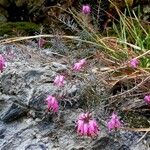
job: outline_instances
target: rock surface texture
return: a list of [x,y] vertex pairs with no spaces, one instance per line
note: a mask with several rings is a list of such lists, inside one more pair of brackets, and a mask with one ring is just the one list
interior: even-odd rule
[[[80,98],[79,92],[82,88],[82,84],[78,79],[74,80],[74,75],[68,82],[68,77],[62,90],[54,86],[53,82],[56,75],[60,73],[65,73],[69,68],[69,66],[59,54],[58,56],[50,49],[46,49],[38,48],[35,43],[24,46],[19,44],[15,45],[0,45],[0,53],[4,55],[7,62],[7,68],[0,75],[0,149],[3,150],[148,150],[149,144],[147,139],[142,140],[138,143],[137,143],[143,134],[125,131],[119,131],[116,133],[109,133],[104,125],[99,121],[100,127],[100,132],[97,138],[83,138],[76,134],[75,127],[75,123],[78,116],[83,110],[81,105],[78,101]],[[47,107],[44,100],[48,94],[57,95],[60,106],[58,114],[51,114],[51,112],[47,112]],[[102,116],[100,106],[95,106],[95,115],[98,120],[101,120],[100,116]],[[12,52],[13,56],[8,58],[8,49]]]

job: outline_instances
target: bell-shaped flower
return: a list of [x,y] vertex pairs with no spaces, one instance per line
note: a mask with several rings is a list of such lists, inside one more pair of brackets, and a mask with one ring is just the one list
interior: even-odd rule
[[62,75],[57,75],[54,81],[54,85],[58,86],[59,87],[63,86],[64,85],[64,81],[65,77]]
[[6,63],[4,58],[1,54],[0,56],[0,72],[4,72],[3,71],[6,66]]
[[96,120],[92,119],[92,117],[90,113],[82,113],[81,115],[80,113],[77,123],[77,131],[79,134],[79,135],[92,137],[97,136],[99,130]]
[[137,58],[133,58],[132,60],[131,58],[130,65],[132,68],[137,68],[137,67],[139,63]]
[[74,64],[73,69],[75,71],[80,71],[83,67],[85,65],[86,61],[85,59],[81,59],[80,61]]
[[114,113],[112,113],[111,119],[108,121],[107,126],[109,130],[110,131],[114,129],[116,130],[117,129],[121,127],[122,125],[120,120],[118,116]]
[[52,110],[54,113],[58,112],[58,108],[59,108],[58,102],[56,98],[50,95],[46,98],[47,108],[48,106],[48,111]]
[[89,14],[91,11],[91,9],[89,5],[83,5],[82,8],[82,13],[85,14]]
[[145,102],[149,104],[150,104],[150,95],[146,95],[144,98]]

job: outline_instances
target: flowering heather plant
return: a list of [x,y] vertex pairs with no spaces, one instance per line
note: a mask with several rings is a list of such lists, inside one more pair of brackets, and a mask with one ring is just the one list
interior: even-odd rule
[[138,58],[133,58],[130,62],[131,67],[133,68],[137,68],[137,67],[139,63],[137,59]]
[[54,81],[54,84],[59,87],[63,86],[64,84],[64,78],[66,78],[62,75],[57,75]]
[[0,56],[0,72],[4,72],[3,71],[6,66],[6,63],[3,56],[1,54]]
[[80,71],[83,67],[86,62],[86,60],[85,59],[81,59],[80,61],[74,64],[73,69],[75,71]]
[[81,115],[80,113],[77,123],[77,131],[79,134],[79,135],[92,137],[97,136],[99,130],[96,120],[92,119],[92,117],[91,113],[82,113]]
[[111,119],[108,121],[107,126],[109,130],[110,131],[114,129],[117,129],[121,127],[121,125],[122,125],[120,120],[118,116],[114,113],[112,113]]
[[150,95],[146,95],[144,98],[145,102],[149,104],[150,104]]
[[91,11],[90,5],[83,5],[82,8],[82,13],[85,14],[89,14]]
[[54,113],[58,112],[58,108],[59,108],[57,99],[54,97],[50,95],[46,98],[46,102],[48,107],[48,111],[52,110]]

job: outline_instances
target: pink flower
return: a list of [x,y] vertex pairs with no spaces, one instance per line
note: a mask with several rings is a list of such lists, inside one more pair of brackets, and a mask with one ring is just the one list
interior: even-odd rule
[[91,11],[91,9],[89,5],[83,5],[82,8],[82,13],[85,14],[89,14]]
[[54,84],[58,86],[59,87],[63,86],[64,84],[64,79],[65,77],[61,75],[57,75],[54,81]]
[[6,63],[2,55],[0,55],[0,70],[2,73],[5,67],[6,67]]
[[82,113],[81,115],[80,113],[77,123],[77,131],[80,135],[85,136],[93,137],[97,135],[99,130],[96,120],[92,119],[92,117],[90,113]]
[[119,117],[114,113],[113,113],[110,120],[107,124],[107,126],[109,130],[110,131],[114,129],[116,129],[120,128],[122,124],[121,123]]
[[78,62],[82,65],[84,65],[86,63],[86,59],[82,59]]
[[131,67],[133,68],[137,68],[137,67],[139,63],[137,59],[138,58],[133,58],[130,62]]
[[150,95],[146,95],[144,98],[145,102],[148,102],[146,103],[150,104]]
[[86,62],[86,60],[85,59],[81,59],[80,61],[74,64],[73,69],[73,70],[78,71],[80,71],[83,67]]
[[75,63],[73,67],[73,70],[78,71],[80,71],[82,67],[82,64],[78,63]]
[[48,111],[52,110],[52,111],[56,113],[57,111],[58,113],[58,108],[59,108],[57,99],[54,97],[50,95],[46,98],[47,105],[48,107]]
[[38,43],[38,47],[40,48],[45,47],[43,46],[47,43],[46,42],[43,38],[39,38]]

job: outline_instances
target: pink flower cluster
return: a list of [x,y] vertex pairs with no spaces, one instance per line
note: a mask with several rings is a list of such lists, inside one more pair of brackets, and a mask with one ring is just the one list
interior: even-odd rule
[[58,86],[59,87],[60,87],[64,85],[64,81],[65,77],[61,75],[57,75],[54,81],[54,85]]
[[4,72],[3,71],[6,66],[6,63],[4,58],[1,54],[0,56],[0,72]]
[[89,5],[83,5],[82,8],[82,13],[85,14],[89,14],[91,11],[91,9]]
[[[77,133],[82,136],[94,137],[98,135],[99,129],[98,125],[95,119],[93,119],[91,113],[87,112],[88,113],[84,113],[80,114],[78,118],[76,128],[77,126]],[[109,131],[115,130],[121,127],[122,125],[122,124],[117,114],[113,113],[112,114],[110,119],[107,123],[107,126]],[[49,95],[46,100],[48,109],[50,112],[50,110],[56,113],[57,112],[59,107],[58,102],[56,98],[50,95]],[[54,85],[60,87],[64,86],[64,81],[65,77],[62,75],[57,75],[54,80]],[[86,62],[86,59],[81,59],[80,61],[74,64],[73,69],[73,70],[78,71],[80,71],[83,67]],[[137,61],[133,59],[131,63],[132,66],[133,64],[133,67],[136,67]],[[149,96],[145,96],[145,98],[144,98],[146,102],[150,102],[150,96],[148,95]]]
[[74,64],[73,69],[75,71],[80,71],[83,67],[85,65],[86,61],[85,59],[81,59],[80,61]]
[[131,58],[130,64],[132,68],[137,68],[137,67],[139,63],[137,58],[133,58],[132,60]]
[[[99,129],[97,122],[92,117],[91,113],[87,113],[89,112],[80,114],[78,118],[76,128],[77,126],[77,131],[79,135],[93,137],[98,135]],[[118,116],[114,113],[113,113],[110,120],[107,124],[107,126],[109,130],[110,131],[114,129],[116,129],[120,128],[122,124],[121,123]],[[58,102],[55,97],[51,96],[48,96],[46,100],[47,102],[48,110],[51,110],[55,112],[58,112]],[[64,81],[65,77],[62,75],[57,75],[54,80],[54,85],[59,86],[57,87],[62,87],[64,85]],[[80,71],[83,67],[86,62],[86,59],[81,59],[80,61],[74,64],[73,69],[73,70],[78,71]]]
[[144,98],[145,102],[149,104],[150,104],[150,95],[146,95]]
[[114,129],[116,129],[120,128],[122,124],[121,123],[119,117],[114,113],[112,113],[111,119],[108,121],[107,126],[109,130],[110,131]]
[[[58,102],[55,97],[54,97],[50,95],[51,96],[48,96],[46,100],[48,108],[48,110],[53,110],[51,111],[57,112],[58,110]],[[55,85],[59,87],[60,87],[64,86],[64,82],[65,78],[63,75],[57,75],[54,80],[54,85]],[[74,64],[73,70],[80,71],[83,66],[85,63],[86,62],[85,59],[81,59],[79,62]]]
[[81,115],[80,113],[77,123],[77,131],[79,134],[80,135],[93,137],[97,135],[99,130],[96,120],[92,119],[92,117],[90,113],[82,113]]
[[48,111],[52,110],[52,111],[56,113],[57,111],[58,113],[58,108],[59,108],[57,99],[54,97],[50,95],[46,98],[46,102],[48,107]]

